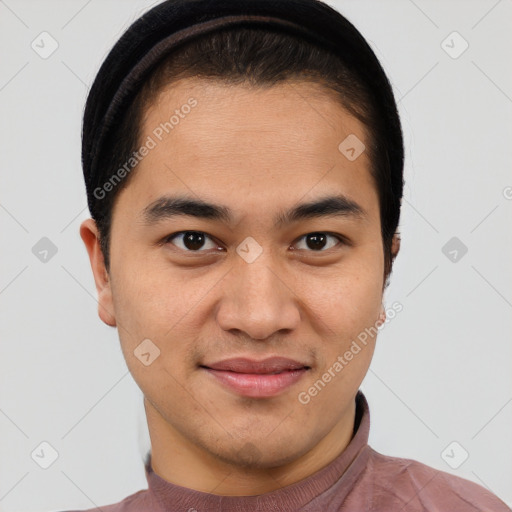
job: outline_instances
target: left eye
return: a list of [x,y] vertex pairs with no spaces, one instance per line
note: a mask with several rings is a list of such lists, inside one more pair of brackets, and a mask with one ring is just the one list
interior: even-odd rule
[[[184,231],[170,235],[164,239],[164,243],[170,243],[187,252],[201,252],[210,249],[219,249],[219,245],[213,241],[211,237],[202,232],[194,231]],[[315,232],[306,234],[299,238],[299,242],[294,247],[301,250],[308,249],[317,252],[321,252],[329,249],[343,242],[343,240],[338,236],[322,232]],[[301,240],[307,247],[299,247]],[[210,245],[208,248],[208,240]]]
[[[316,252],[320,252],[331,248],[342,242],[342,239],[338,236],[337,236],[322,232],[316,232],[307,234],[299,239],[305,241],[306,247]],[[334,243],[329,244],[328,238],[334,239]]]

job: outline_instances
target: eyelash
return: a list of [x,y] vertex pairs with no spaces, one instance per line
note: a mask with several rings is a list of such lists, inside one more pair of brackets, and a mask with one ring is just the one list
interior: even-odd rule
[[[307,250],[307,252],[318,253],[327,252],[331,249],[335,248],[338,245],[349,245],[348,240],[344,237],[340,235],[334,233],[321,231],[315,231],[304,234],[296,240],[305,239],[308,235],[317,234],[321,234],[329,236],[338,240],[338,244],[334,246],[327,249],[322,249],[317,251],[311,250]],[[161,244],[164,245],[172,242],[171,241],[181,235],[188,233],[195,233],[205,235],[206,238],[214,241],[213,237],[209,236],[207,233],[200,231],[193,231],[180,231],[169,235],[162,239]],[[188,253],[195,254],[207,253],[208,251],[201,249],[195,251],[187,249],[178,248],[178,250]]]

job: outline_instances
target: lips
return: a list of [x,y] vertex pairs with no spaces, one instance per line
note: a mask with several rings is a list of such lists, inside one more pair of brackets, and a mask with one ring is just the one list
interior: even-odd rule
[[223,386],[240,395],[255,398],[262,398],[276,396],[301,379],[311,367],[304,363],[284,357],[272,357],[259,361],[247,358],[234,358],[200,366],[210,375]]
[[247,358],[235,358],[222,361],[207,365],[208,368],[215,370],[231,371],[233,372],[251,374],[275,374],[288,371],[298,370],[309,366],[291,359],[282,357],[272,357],[261,361],[252,360]]

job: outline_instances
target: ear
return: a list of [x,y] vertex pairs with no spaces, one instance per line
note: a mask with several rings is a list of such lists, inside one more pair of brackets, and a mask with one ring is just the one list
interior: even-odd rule
[[101,320],[106,324],[110,326],[116,326],[116,322],[113,305],[111,285],[109,275],[106,269],[103,254],[101,250],[99,231],[94,220],[90,218],[82,222],[80,228],[80,235],[84,243],[88,253],[98,295],[98,313]]
[[398,254],[400,247],[401,241],[400,234],[397,230],[394,235],[392,241],[392,245],[391,249],[392,255],[392,259],[394,262],[394,260]]
[[393,236],[392,240],[391,249],[391,260],[384,271],[383,293],[388,286],[390,281],[390,277],[393,266],[394,261],[399,252],[401,243],[400,233],[397,231]]

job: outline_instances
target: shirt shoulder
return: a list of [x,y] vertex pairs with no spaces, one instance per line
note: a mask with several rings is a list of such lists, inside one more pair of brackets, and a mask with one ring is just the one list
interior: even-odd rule
[[366,472],[370,477],[368,483],[371,487],[372,505],[371,511],[385,509],[390,510],[399,505],[403,507],[404,512],[434,511],[449,510],[453,512],[511,512],[510,508],[496,496],[480,485],[468,480],[434,468],[414,460],[383,455],[369,447],[370,454]]
[[148,489],[143,489],[125,498],[121,501],[117,503],[104,506],[99,506],[91,509],[62,511],[63,512],[99,512],[97,511],[106,512],[139,512],[144,509],[142,507],[147,507],[153,505],[148,498]]

